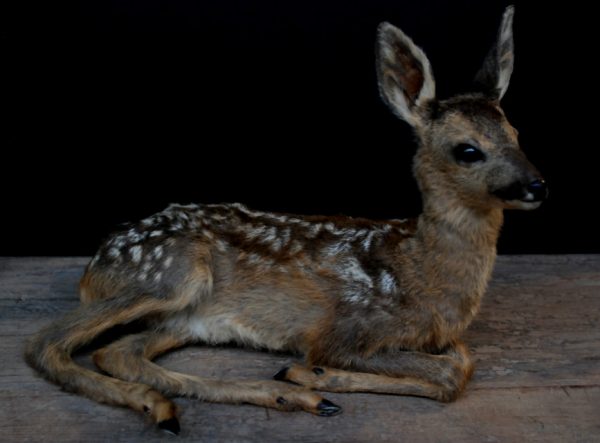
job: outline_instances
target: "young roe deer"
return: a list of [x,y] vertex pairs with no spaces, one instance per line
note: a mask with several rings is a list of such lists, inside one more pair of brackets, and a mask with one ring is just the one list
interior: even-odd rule
[[[434,80],[427,56],[401,30],[385,22],[378,29],[377,67],[381,96],[394,113],[414,127],[419,145],[414,161],[414,173],[423,197],[423,213],[415,220],[377,221],[347,217],[303,216],[256,212],[238,204],[174,205],[109,237],[88,265],[80,285],[81,306],[39,332],[27,343],[26,360],[48,379],[71,391],[105,403],[127,406],[149,414],[161,428],[179,433],[175,404],[164,396],[193,396],[210,402],[247,403],[283,410],[300,409],[328,417],[342,409],[313,391],[393,393],[450,401],[462,391],[474,368],[461,335],[478,311],[495,260],[497,240],[505,208],[533,209],[539,206],[547,193],[544,181],[519,148],[516,130],[510,125],[498,103],[507,89],[513,66],[512,6],[504,14],[497,40],[476,78],[477,92],[436,101]],[[151,359],[171,349],[190,343],[218,344],[233,342],[258,348],[303,353],[306,364],[284,368],[268,381],[217,380],[178,373],[157,366]],[[147,320],[148,330],[121,338],[94,353],[94,362],[109,376],[80,367],[70,355],[111,327],[140,319]]]

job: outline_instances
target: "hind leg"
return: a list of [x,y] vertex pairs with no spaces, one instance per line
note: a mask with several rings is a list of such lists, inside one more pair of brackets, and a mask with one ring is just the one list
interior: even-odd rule
[[138,334],[127,336],[94,353],[94,360],[98,367],[114,376],[124,380],[138,382],[149,385],[164,394],[199,398],[206,401],[224,403],[249,403],[285,411],[299,409],[323,416],[329,416],[340,412],[341,408],[308,389],[274,381],[214,380],[170,371],[152,362],[151,359],[168,350],[185,344],[185,340],[169,332],[148,331]]
[[196,244],[194,261],[187,255],[177,265],[177,274],[162,286],[158,285],[145,287],[136,282],[132,283],[131,276],[114,269],[88,271],[82,280],[82,291],[83,305],[40,331],[28,342],[25,352],[26,360],[44,376],[67,390],[81,394],[100,402],[128,407],[143,412],[149,412],[158,425],[174,432],[178,430],[175,405],[145,383],[119,380],[84,368],[72,361],[71,353],[114,326],[157,315],[168,316],[182,311],[197,303],[203,296],[210,293],[212,278],[205,251]]
[[161,394],[147,385],[120,380],[91,371],[80,366],[72,360],[71,353],[83,344],[87,343],[106,330],[118,324],[126,323],[148,314],[160,311],[162,304],[151,298],[139,299],[134,301],[116,300],[104,300],[82,306],[39,332],[28,344],[25,352],[27,361],[47,378],[59,384],[66,390],[79,393],[99,402],[121,406],[126,406],[141,412],[146,411],[149,404],[154,405],[151,416],[158,424],[167,423],[173,418],[176,410],[175,405]]

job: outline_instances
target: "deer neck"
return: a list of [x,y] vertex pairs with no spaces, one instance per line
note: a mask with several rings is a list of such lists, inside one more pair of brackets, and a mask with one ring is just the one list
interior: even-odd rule
[[481,300],[491,276],[496,255],[496,244],[503,219],[502,210],[497,208],[485,210],[468,207],[447,195],[436,196],[435,193],[427,193],[424,199],[424,212],[419,216],[416,234],[400,253],[405,255],[402,273],[410,273],[405,277],[417,283],[407,290],[428,306],[440,331],[440,344],[456,338],[468,325],[479,310]]
[[469,252],[479,254],[495,254],[496,246],[499,234],[503,221],[503,213],[501,208],[484,208],[472,207],[464,204],[456,197],[450,196],[446,193],[438,196],[430,193],[423,201],[423,213],[419,216],[418,229],[418,236],[429,245],[444,248],[449,248],[448,252],[458,249],[459,253]]

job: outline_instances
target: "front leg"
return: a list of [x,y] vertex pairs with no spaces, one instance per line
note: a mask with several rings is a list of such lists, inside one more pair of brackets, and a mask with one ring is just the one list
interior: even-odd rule
[[439,354],[432,354],[410,351],[380,353],[373,357],[364,359],[357,357],[352,358],[351,366],[343,368],[315,366],[306,367],[297,365],[282,369],[275,375],[275,379],[293,382],[314,389],[335,392],[370,392],[427,397],[445,402],[454,400],[463,390],[473,371],[473,367],[466,347],[461,342]]

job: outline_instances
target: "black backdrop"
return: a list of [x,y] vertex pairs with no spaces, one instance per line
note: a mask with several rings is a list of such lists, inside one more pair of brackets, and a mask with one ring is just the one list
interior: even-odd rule
[[[398,25],[425,49],[433,65],[439,97],[466,90],[495,35],[506,1],[411,1],[393,0],[277,1],[90,0],[64,5],[25,2],[3,6],[2,22],[4,119],[1,180],[3,200],[0,255],[91,255],[103,236],[117,225],[162,209],[168,203],[239,201],[259,209],[303,213],[344,214],[373,217],[403,217],[418,214],[420,200],[409,170],[415,142],[407,125],[394,118],[379,100],[374,71],[374,37],[377,24],[384,19]],[[515,34],[516,62],[512,83],[503,103],[510,120],[520,130],[522,147],[550,182],[551,198],[537,212],[508,212],[499,248],[500,253],[600,252],[597,173],[597,70],[587,58],[596,56],[592,37],[598,25],[591,7],[571,1],[558,8],[550,2],[516,2]]]

